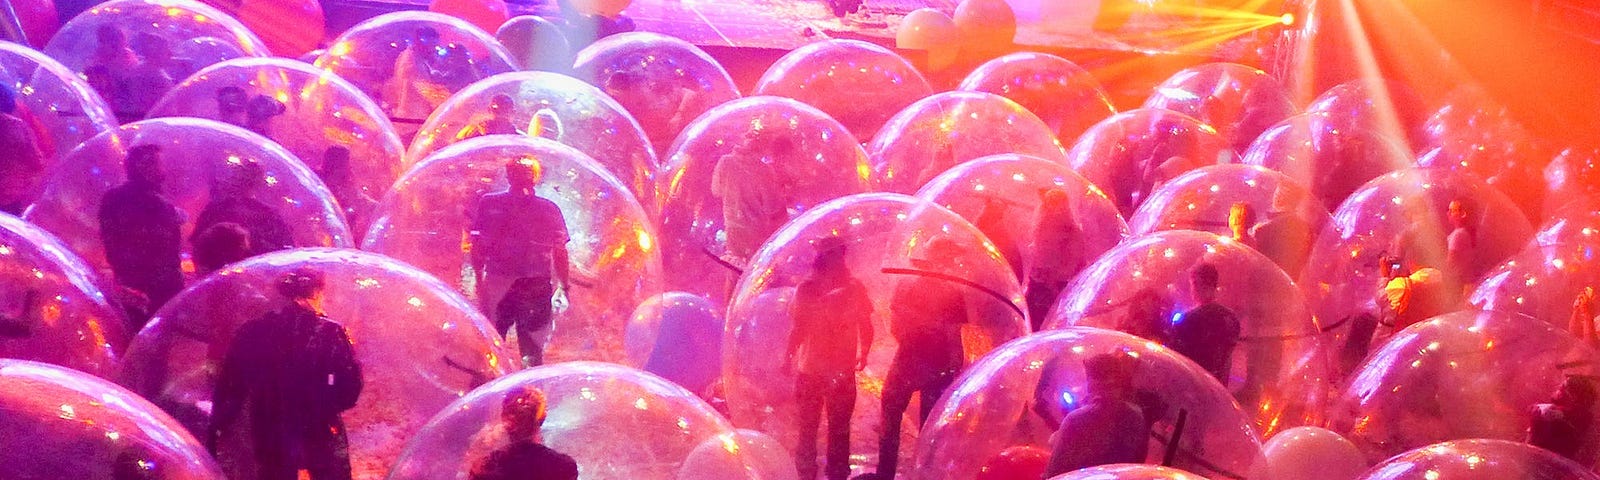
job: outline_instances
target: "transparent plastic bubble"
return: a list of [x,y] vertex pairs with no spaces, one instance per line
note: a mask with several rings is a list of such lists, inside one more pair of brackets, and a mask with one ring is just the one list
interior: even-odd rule
[[1567,332],[1531,319],[1492,312],[1458,312],[1435,317],[1402,330],[1367,357],[1330,413],[1332,430],[1342,433],[1374,463],[1414,448],[1454,439],[1489,438],[1521,441],[1527,438],[1528,421],[1535,405],[1550,402],[1567,376],[1595,374],[1598,355]]
[[1108,194],[1125,217],[1130,216],[1145,199],[1162,184],[1187,171],[1207,165],[1233,163],[1236,156],[1216,130],[1189,116],[1169,110],[1142,108],[1117,114],[1093,126],[1081,136],[1068,152],[1069,163],[1073,168]]
[[1416,449],[1389,459],[1372,468],[1359,480],[1493,480],[1514,478],[1529,480],[1589,480],[1597,478],[1594,473],[1571,461],[1544,450],[1526,444],[1502,440],[1474,439],[1444,442]]
[[1386,173],[1414,166],[1413,156],[1394,138],[1358,126],[1342,127],[1338,118],[1328,114],[1311,113],[1293,117],[1265,131],[1244,155],[1242,163],[1266,167],[1283,173],[1311,190],[1327,210],[1335,210],[1351,194],[1367,182]]
[[[1271,259],[1230,238],[1197,231],[1173,230],[1137,237],[1104,254],[1066,287],[1045,324],[1045,329],[1086,326],[1119,330],[1164,344],[1186,354],[1217,378],[1252,416],[1256,430],[1268,436],[1283,428],[1316,424],[1320,421],[1331,381],[1327,355],[1321,348],[1322,334],[1297,287]],[[1202,265],[1214,266],[1217,280],[1215,304],[1207,307],[1198,275]],[[1229,337],[1215,305],[1223,306],[1239,328],[1233,339]],[[1216,325],[1215,337],[1182,325],[1191,315],[1201,325]]]
[[0,414],[0,462],[5,463],[7,478],[67,478],[91,480],[117,480],[135,478],[155,478],[175,480],[207,480],[224,478],[211,456],[184,428],[145,399],[107,381],[74,370],[46,364],[10,359],[0,359],[0,402],[7,406]]
[[1393,81],[1378,81],[1359,79],[1337,85],[1318,96],[1306,109],[1306,113],[1319,113],[1325,115],[1341,129],[1353,128],[1383,133],[1387,137],[1406,140],[1409,147],[1421,146],[1425,141],[1422,127],[1428,113],[1421,99],[1412,89],[1401,83]]
[[483,195],[508,189],[504,168],[511,162],[531,162],[536,172],[535,194],[555,203],[561,210],[570,241],[566,244],[570,265],[570,282],[564,293],[567,305],[555,308],[554,333],[546,356],[556,361],[577,359],[620,360],[623,354],[622,334],[634,307],[660,291],[661,265],[654,234],[643,209],[619,182],[586,155],[570,147],[546,140],[507,135],[493,135],[450,145],[422,161],[399,180],[376,209],[375,220],[364,241],[364,250],[385,254],[417,266],[476,301],[483,311],[492,315],[511,279],[485,277],[481,286],[471,258],[473,217],[478,215],[477,203]]
[[1541,320],[1557,328],[1566,328],[1574,310],[1574,301],[1588,288],[1600,287],[1600,244],[1586,242],[1533,247],[1528,248],[1487,273],[1466,300],[1478,309],[1525,316]]
[[676,480],[713,480],[736,479],[761,480],[799,480],[792,455],[774,438],[753,430],[739,429],[729,433],[724,433],[705,441],[691,452],[676,476]]
[[[324,306],[327,318],[343,326],[354,347],[364,382],[355,406],[341,414],[348,436],[349,451],[355,479],[383,479],[408,440],[440,409],[475,388],[521,367],[507,348],[499,343],[491,325],[469,302],[426,273],[389,258],[353,250],[301,249],[260,256],[237,264],[190,287],[162,309],[134,341],[125,359],[122,383],[170,413],[192,431],[204,435],[212,429],[213,399],[219,372],[241,326],[289,304],[277,289],[284,275],[299,269],[312,269],[325,275]],[[249,478],[256,467],[248,435],[238,435],[239,424],[217,438],[219,459],[233,478]]]
[[570,70],[572,66],[572,48],[561,29],[550,21],[535,15],[519,15],[508,20],[497,29],[494,36],[506,49],[521,70],[532,70],[562,72]]
[[[151,110],[150,117],[191,117],[206,118],[243,127],[281,144],[320,176],[350,219],[352,230],[362,231],[375,198],[380,197],[399,175],[403,146],[387,116],[352,84],[328,72],[300,62],[275,58],[253,58],[224,61],[209,67],[175,87]],[[327,164],[334,146],[346,150],[349,158],[338,160],[332,172]],[[242,94],[224,90],[232,87],[242,90]]]
[[1529,143],[1510,142],[1494,150],[1477,147],[1462,149],[1447,147],[1434,148],[1417,157],[1416,165],[1425,168],[1437,168],[1459,171],[1482,178],[1484,182],[1508,196],[1529,219],[1539,218],[1546,195],[1546,184],[1541,174],[1552,156]]
[[890,117],[915,102],[934,93],[929,83],[908,61],[885,48],[864,41],[836,39],[811,43],[789,52],[772,65],[761,78],[750,95],[771,95],[791,98],[815,106],[847,127],[858,139],[872,138]]
[[641,125],[658,155],[664,155],[684,128],[707,110],[740,97],[738,88],[724,68],[697,46],[676,38],[654,33],[630,32],[605,37],[578,52],[574,66],[574,76],[600,88],[624,107]]
[[949,209],[971,222],[994,244],[1025,286],[1029,316],[1036,330],[1059,293],[1083,268],[1127,237],[1128,229],[1112,203],[1099,189],[1065,166],[1036,157],[1008,154],[987,157],[961,164],[928,182],[917,196]]
[[1208,480],[1204,477],[1173,468],[1151,465],[1117,464],[1083,469],[1053,477],[1048,480]]
[[[1077,327],[1038,333],[1007,343],[978,361],[959,378],[933,412],[918,443],[915,459],[921,479],[972,479],[980,467],[1009,447],[1028,445],[1051,451],[1053,436],[1070,445],[1095,437],[1134,441],[1133,434],[1148,441],[1143,462],[1164,463],[1167,441],[1176,435],[1179,442],[1170,465],[1204,474],[1222,473],[1231,478],[1240,478],[1259,454],[1260,440],[1252,430],[1250,417],[1209,374],[1174,351],[1148,340],[1113,331]],[[1097,428],[1087,421],[1060,428],[1065,417],[1105,396],[1134,405],[1146,428]],[[1089,362],[1118,364],[1128,383],[1119,385],[1117,378],[1089,379]],[[1063,459],[1066,469],[1080,462],[1094,464],[1093,458]],[[1072,425],[1084,425],[1084,430],[1073,429]],[[1064,472],[1046,472],[1047,476]]]
[[892,117],[866,147],[873,166],[876,190],[904,193],[914,192],[930,179],[963,162],[991,155],[1012,153],[1030,155],[1065,164],[1064,150],[1051,129],[1026,109],[1009,99],[989,93],[956,91],[936,94],[918,101]]
[[1088,72],[1070,61],[1053,55],[1030,52],[1020,52],[997,58],[984,63],[965,78],[958,88],[962,90],[986,92],[1004,96],[1016,102],[1036,115],[1047,124],[1062,142],[1073,142],[1094,124],[1116,113],[1109,96],[1098,81]]
[[663,166],[660,214],[668,287],[701,295],[720,305],[726,305],[739,270],[780,226],[807,210],[831,199],[867,191],[869,169],[865,154],[854,135],[819,110],[793,100],[767,96],[739,99],[712,109],[687,128]]
[[1549,213],[1543,224],[1539,226],[1530,245],[1542,246],[1557,245],[1569,243],[1600,243],[1600,196],[1577,200]]
[[[725,339],[724,381],[734,424],[773,435],[798,456],[803,479],[817,471],[884,466],[879,456],[881,435],[900,440],[899,458],[909,458],[922,411],[930,407],[939,384],[947,384],[962,367],[999,345],[1027,332],[1021,290],[1011,270],[981,233],[958,215],[926,201],[896,194],[873,193],[844,197],[813,208],[785,226],[757,254],[742,277],[729,313]],[[820,415],[829,402],[838,414],[850,413],[836,428],[848,428],[851,458],[824,469],[819,452],[826,450],[823,432],[808,442],[797,425],[805,413]],[[884,422],[883,404],[905,409],[903,416]],[[913,389],[929,393],[915,408],[909,408]],[[900,349],[901,342],[915,342]]]
[[105,378],[113,378],[118,368],[118,360],[132,334],[122,312],[109,302],[103,281],[87,264],[53,236],[35,226],[10,215],[0,214],[0,357],[49,363],[66,367]]
[[445,408],[411,439],[404,456],[396,462],[392,479],[456,479],[480,465],[487,456],[508,444],[507,422],[502,420],[502,406],[509,396],[524,395],[528,388],[541,390],[547,399],[548,415],[539,432],[543,444],[574,459],[583,478],[600,480],[643,479],[672,479],[693,451],[702,444],[734,431],[727,421],[687,390],[652,375],[619,365],[591,362],[570,362],[538,367],[512,374],[476,389]]
[[1271,437],[1263,447],[1263,456],[1252,469],[1250,478],[1273,480],[1354,480],[1367,470],[1369,464],[1356,446],[1335,432],[1317,427],[1297,427],[1282,431]]
[[1259,134],[1271,126],[1297,113],[1287,91],[1279,81],[1264,71],[1244,65],[1229,63],[1212,63],[1186,69],[1177,73],[1155,88],[1154,92],[1145,102],[1144,107],[1163,108],[1190,115],[1216,128],[1237,153],[1245,151]]
[[648,298],[636,308],[628,321],[624,334],[624,343],[627,365],[647,371],[703,396],[721,374],[721,338],[724,327],[722,310],[705,298],[681,292],[668,292]]
[[115,128],[118,122],[104,101],[76,74],[55,60],[24,46],[0,41],[0,88],[9,89],[15,98],[15,105],[3,105],[16,110],[8,114],[22,121],[7,123],[26,127],[9,141],[20,139],[35,146],[38,157],[31,159],[24,155],[15,155],[0,162],[0,208],[16,215],[38,196],[43,174],[76,146],[102,132]]
[[1129,221],[1129,228],[1136,235],[1165,230],[1196,230],[1229,237],[1256,249],[1274,262],[1292,278],[1298,278],[1308,258],[1312,242],[1330,218],[1328,211],[1302,186],[1283,174],[1259,166],[1231,164],[1202,167],[1177,177],[1154,192]]
[[1547,217],[1561,210],[1567,204],[1581,201],[1600,202],[1600,148],[1569,148],[1561,152],[1545,167],[1544,176],[1547,193],[1546,200],[1542,211]]
[[958,4],[952,17],[957,28],[959,38],[966,48],[989,52],[1000,51],[1013,46],[1017,30],[1017,15],[1005,0],[964,0]]
[[472,85],[439,106],[423,125],[410,145],[406,157],[408,169],[445,146],[473,137],[492,134],[518,134],[555,140],[584,152],[620,180],[646,206],[654,205],[654,177],[657,159],[643,130],[621,105],[597,88],[574,78],[550,72],[517,72],[498,75]]
[[116,115],[125,122],[140,119],[168,89],[197,71],[222,60],[246,56],[265,57],[270,55],[262,41],[233,17],[200,2],[183,0],[113,0],[99,5],[69,20],[42,51],[86,79],[88,84],[99,92]]
[[326,52],[315,61],[315,66],[328,70],[349,81],[375,101],[394,123],[403,140],[408,141],[433,111],[454,94],[468,85],[492,75],[515,70],[512,58],[493,36],[461,19],[433,12],[404,11],[378,15],[349,28],[332,41]]
[[[161,192],[186,215],[181,234],[185,240],[193,238],[195,227],[218,188],[253,190],[249,195],[271,209],[287,230],[284,238],[252,238],[253,251],[260,252],[287,246],[351,247],[351,235],[331,195],[316,175],[284,148],[246,130],[210,120],[187,118],[163,118],[136,122],[99,135],[68,155],[50,175],[42,198],[30,208],[24,218],[55,234],[74,252],[99,270],[109,271],[98,216],[104,194],[127,181],[124,163],[130,148],[150,144],[161,146],[160,165],[165,180]],[[184,272],[194,272],[192,242],[184,241]],[[245,179],[245,175],[262,174],[258,179]],[[290,245],[274,245],[278,240]],[[253,230],[257,225],[243,225]],[[243,181],[240,185],[222,186]]]
[[[267,47],[278,56],[294,58],[316,48],[325,40],[327,17],[320,2],[311,0],[232,0],[220,1],[214,0],[210,4],[224,10],[261,37]],[[294,19],[290,23],[283,19]]]

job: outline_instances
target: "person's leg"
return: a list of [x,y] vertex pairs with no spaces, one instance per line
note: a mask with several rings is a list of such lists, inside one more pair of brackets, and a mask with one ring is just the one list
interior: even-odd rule
[[307,451],[307,469],[311,480],[352,480],[352,469],[348,454],[348,443],[342,434],[335,434],[325,438],[317,439]]
[[825,385],[818,377],[802,373],[797,375],[796,388],[797,415],[796,419],[798,438],[795,454],[797,471],[801,480],[815,480],[817,473],[817,438],[820,427],[824,397],[828,392],[824,391]]
[[484,277],[484,282],[475,286],[475,291],[478,297],[480,307],[485,316],[489,317],[497,332],[503,337],[508,336],[515,319],[508,315],[512,312],[502,309],[511,293],[512,280],[498,275],[490,274]]
[[848,372],[831,377],[826,387],[827,393],[828,438],[826,475],[829,480],[846,480],[849,474],[850,438],[851,419],[856,399],[856,386],[854,372]]
[[904,414],[908,408],[912,396],[916,390],[905,364],[905,359],[897,355],[885,379],[881,401],[882,421],[877,472],[880,477],[886,479],[894,478],[897,467],[900,450],[900,439]]
[[953,370],[942,373],[921,388],[919,402],[920,415],[918,424],[919,429],[925,427],[929,417],[942,395],[953,382],[959,372]]
[[553,331],[553,297],[556,292],[550,279],[532,279],[530,287],[528,313],[519,324],[519,346],[528,366],[536,366],[543,364],[544,354]]

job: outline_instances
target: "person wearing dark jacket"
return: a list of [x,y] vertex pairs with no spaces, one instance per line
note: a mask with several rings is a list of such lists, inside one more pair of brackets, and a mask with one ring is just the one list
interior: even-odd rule
[[542,391],[534,387],[525,385],[511,390],[502,402],[501,420],[509,439],[508,443],[492,452],[470,470],[469,480],[576,480],[579,474],[577,465],[573,459],[542,444],[540,430],[547,416],[546,397]]
[[1187,357],[1210,373],[1226,387],[1228,383],[1233,351],[1240,339],[1241,325],[1237,314],[1217,301],[1219,275],[1216,266],[1203,262],[1191,271],[1191,284],[1193,292],[1200,305],[1183,313],[1173,329],[1170,348]]
[[100,235],[107,260],[113,272],[116,283],[141,293],[149,300],[150,310],[157,310],[184,287],[181,259],[182,228],[186,215],[162,194],[163,175],[161,165],[161,148],[156,145],[140,145],[131,149],[125,162],[128,181],[103,195],[98,213]]
[[[265,183],[266,172],[260,164],[252,162],[226,166],[227,171],[219,174],[214,186],[210,200],[197,218],[193,235],[197,237],[218,223],[234,223],[244,227],[249,232],[251,256],[295,247],[292,229],[279,213],[267,204],[255,198],[256,190]],[[198,244],[198,238],[192,238],[190,244]]]

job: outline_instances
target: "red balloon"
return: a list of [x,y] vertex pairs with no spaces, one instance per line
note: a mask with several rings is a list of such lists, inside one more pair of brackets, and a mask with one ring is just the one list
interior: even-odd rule
[[1034,446],[1023,445],[1008,447],[984,465],[975,480],[1002,480],[1037,479],[1042,477],[1048,465],[1050,453],[1042,448]]
[[482,29],[488,33],[496,32],[501,25],[509,19],[508,6],[504,0],[432,0],[429,5],[429,11],[457,17]]
[[11,0],[11,4],[32,47],[41,50],[59,28],[60,23],[57,10],[53,0]]
[[261,38],[273,55],[294,58],[319,47],[325,36],[325,15],[318,0],[205,0],[206,3],[233,16]]

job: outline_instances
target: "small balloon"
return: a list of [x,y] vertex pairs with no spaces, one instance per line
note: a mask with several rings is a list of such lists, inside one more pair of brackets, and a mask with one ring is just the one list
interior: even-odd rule
[[1315,427],[1297,427],[1277,433],[1263,446],[1263,455],[1252,469],[1250,478],[1264,480],[1351,480],[1360,476],[1368,466],[1361,453],[1353,444],[1335,432]]
[[959,38],[965,47],[986,51],[998,50],[1012,45],[1017,31],[1017,20],[1014,10],[1003,0],[964,0],[957,6],[953,19],[959,34]]

